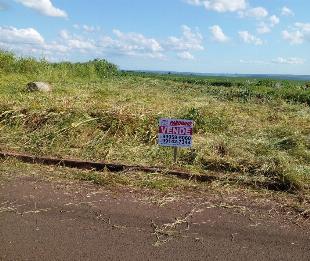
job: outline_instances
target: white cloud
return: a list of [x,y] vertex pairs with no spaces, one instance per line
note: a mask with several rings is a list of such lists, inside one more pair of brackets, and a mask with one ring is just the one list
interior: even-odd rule
[[194,57],[191,53],[186,51],[186,52],[177,53],[177,55],[180,59],[189,60],[194,60]]
[[257,32],[260,34],[270,33],[273,27],[280,23],[280,19],[275,15],[273,15],[269,17],[267,21],[264,21],[259,23],[257,28]]
[[183,25],[181,29],[182,29],[182,37],[178,38],[174,36],[169,37],[166,43],[164,44],[166,45],[168,49],[181,51],[204,50],[203,43],[203,37],[198,30],[194,31],[189,27],[185,25]]
[[290,31],[286,30],[282,31],[282,35],[283,39],[288,41],[291,44],[302,44],[306,40],[310,41],[310,23],[295,23],[294,26]]
[[197,28],[195,32],[194,30],[184,24],[181,28],[182,29],[182,33],[181,37],[177,37],[173,36],[164,41],[160,41],[154,38],[149,38],[141,34],[133,32],[126,33],[116,29],[113,30],[114,38],[107,36],[101,37],[100,41],[96,44],[105,51],[112,53],[132,56],[136,56],[166,60],[166,53],[173,52],[177,52],[177,56],[182,59],[186,59],[190,60],[195,59],[191,53],[191,51],[205,50],[202,44],[203,38]]
[[248,44],[261,45],[263,44],[263,41],[259,38],[251,34],[247,31],[240,31],[238,32],[239,36],[243,41],[244,42]]
[[278,24],[280,23],[280,19],[275,15],[271,15],[273,16],[270,16],[269,20],[270,22],[270,26],[273,27]]
[[105,54],[110,54],[135,56],[158,59],[166,59],[165,55],[162,53],[163,49],[158,41],[152,38],[148,38],[141,34],[135,33],[124,33],[118,30],[113,31],[115,37],[105,36],[91,38],[84,35],[79,35],[73,34],[65,30],[61,30],[57,41],[46,43],[43,38],[35,29],[31,28],[19,29],[12,27],[0,27],[0,48],[18,53],[24,55],[32,55],[38,57],[52,57],[62,59],[78,53],[84,54],[90,57],[101,57]]
[[99,47],[106,48],[113,46],[115,46],[117,42],[117,41],[113,39],[109,36],[102,36],[97,42],[97,44]]
[[284,6],[281,11],[281,14],[284,16],[294,16],[295,15],[293,11],[287,7],[285,6]]
[[295,26],[300,29],[302,30],[302,32],[306,33],[310,33],[310,23],[295,23]]
[[247,5],[247,1],[245,0],[186,0],[187,3],[192,5],[199,6],[203,6],[208,10],[210,10],[218,12],[233,12],[240,11],[245,9]]
[[99,38],[95,43],[96,46],[99,51],[105,53],[119,55],[136,56],[148,58],[159,59],[163,60],[167,57],[161,52],[165,51],[161,45],[156,39],[152,38],[148,38],[141,34],[132,32],[126,33],[114,28],[113,33],[115,37],[106,36],[104,35]]
[[39,32],[32,28],[19,29],[14,27],[1,27],[0,25],[0,41],[4,43],[23,44],[42,44],[44,43],[44,39],[40,34]]
[[304,64],[305,60],[301,58],[293,57],[287,58],[279,57],[271,61],[274,63],[281,64],[292,64],[290,65],[296,64],[294,65],[300,64]]
[[124,33],[117,30],[112,31],[117,38],[115,40],[107,38],[105,39],[104,44],[115,51],[129,55],[136,55],[140,56],[142,55],[150,58],[165,59],[167,58],[164,52],[173,52],[177,51],[177,56],[181,59],[193,60],[194,58],[190,51],[195,51],[204,50],[203,43],[202,45],[203,38],[198,29],[194,30],[184,24],[181,28],[183,34],[179,37],[171,36],[167,40],[159,41],[153,38],[147,38],[141,34],[133,33]]
[[82,29],[87,32],[93,32],[101,30],[98,28],[100,27],[91,26],[87,25],[83,24],[85,25],[82,25]]
[[44,15],[54,17],[68,17],[67,13],[65,11],[55,7],[50,0],[15,0],[15,1]]
[[132,50],[137,50],[151,52],[153,53],[162,51],[163,49],[159,42],[153,38],[148,38],[141,34],[132,32],[130,33],[124,33],[114,28],[113,32],[119,40],[120,42],[124,43],[124,47],[127,49]]
[[229,41],[229,39],[224,33],[222,29],[219,25],[214,25],[210,27],[209,28],[212,34],[214,40],[218,42],[223,42],[221,43]]
[[[80,53],[89,59],[99,57],[106,57],[106,55],[124,55],[145,58],[166,60],[168,55],[175,55],[181,59],[193,60],[192,51],[196,51],[203,50],[202,40],[202,36],[197,29],[193,30],[187,26],[182,26],[182,35],[178,38],[173,36],[161,41],[154,38],[148,37],[142,34],[133,32],[123,32],[117,29],[113,30],[112,35],[105,35],[101,33],[91,35],[82,33],[78,34],[76,30],[73,30],[74,33],[65,30],[61,30],[56,41],[46,42],[39,32],[32,28],[24,28],[20,29],[13,27],[0,27],[0,48],[7,50],[13,51],[21,55],[31,55],[37,57],[44,57],[61,60],[68,57],[78,57]],[[80,30],[83,30],[83,27],[79,25]]]
[[[261,6],[257,6],[259,7],[249,8],[245,9],[247,10],[240,11],[238,12],[240,17],[243,18],[247,17],[252,18],[259,20],[259,22],[257,25],[257,30],[256,28],[257,33],[262,34],[270,33],[273,27],[280,23],[280,18],[275,15],[273,15],[269,16],[269,13],[267,9]],[[253,37],[249,37],[249,35],[243,32],[241,38],[246,39],[252,38]],[[261,40],[257,37],[255,42],[260,45]]]
[[206,9],[211,10],[213,10],[219,12],[234,12],[238,11],[243,10],[246,8],[246,1],[244,0],[210,0],[208,1],[204,1],[204,5]]
[[97,47],[96,46],[95,40],[88,39],[84,39],[84,38],[80,36],[72,35],[68,32],[65,30],[61,30],[59,34],[61,38],[62,42],[62,44],[66,46],[70,49],[73,50],[73,49],[78,50],[82,52],[84,52],[87,50],[96,50]]
[[260,19],[264,18],[268,16],[268,12],[265,8],[261,7],[254,7],[256,8],[247,9],[249,10],[239,12],[240,16],[243,17],[250,17],[258,19]]
[[65,40],[70,38],[69,33],[65,30],[61,30],[59,33],[60,37]]
[[93,42],[93,41],[86,40],[82,39],[78,39],[74,38],[76,39],[68,39],[67,44],[67,46],[71,49],[78,49],[82,51],[89,50],[95,50],[96,48],[96,47]]
[[304,41],[304,36],[302,32],[298,30],[292,31],[290,32],[286,30],[284,30],[283,32],[282,30],[282,35],[283,39],[289,41],[291,45],[292,44],[302,44]]
[[300,27],[304,36],[304,39],[309,42],[310,42],[310,23],[297,23],[294,25],[299,26],[300,26],[299,29]]
[[269,65],[273,63],[274,64],[284,64],[293,65],[304,64],[305,62],[305,60],[301,58],[293,57],[286,58],[280,57],[277,58],[270,61],[258,60],[244,60],[242,59],[238,62],[245,64],[252,64]]
[[55,57],[59,54],[59,57],[63,57],[71,49],[67,46],[57,42],[46,43],[44,39],[39,32],[32,28],[24,28],[20,29],[13,27],[0,27],[0,48],[6,50],[12,51],[19,54],[28,56],[30,55],[38,57],[42,57],[42,55],[51,57]]
[[54,42],[50,43],[49,43],[42,46],[42,50],[43,50],[48,54],[58,54],[60,53],[63,57],[64,53],[66,53],[70,51],[70,48],[66,45],[60,43]]
[[144,53],[140,54],[142,53],[138,54],[133,54],[133,55],[149,58],[154,59],[167,60],[167,58],[164,54],[160,53],[148,53],[142,54]]
[[78,24],[74,24],[73,27],[74,28],[77,30],[81,30],[88,33],[98,32],[101,31],[101,27],[99,26],[95,26],[83,24],[83,25]]
[[191,5],[193,5],[198,6],[203,5],[203,1],[201,0],[185,0],[185,2]]

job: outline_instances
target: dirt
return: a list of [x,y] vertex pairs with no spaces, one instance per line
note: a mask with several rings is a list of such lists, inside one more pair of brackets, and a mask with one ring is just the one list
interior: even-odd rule
[[129,188],[109,190],[105,188],[82,182],[53,182],[24,177],[1,182],[0,187],[0,260],[310,260],[310,226],[309,221],[279,206],[271,200],[260,201],[252,198],[239,198],[234,195],[215,196],[211,193],[203,196],[169,194],[165,195],[150,191],[136,191]]

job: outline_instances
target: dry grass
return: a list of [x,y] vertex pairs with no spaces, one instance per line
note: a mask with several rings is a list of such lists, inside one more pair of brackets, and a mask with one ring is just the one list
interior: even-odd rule
[[[307,191],[310,184],[310,106],[300,100],[288,102],[285,95],[290,91],[304,96],[303,83],[291,81],[286,89],[277,90],[281,94],[276,95],[271,86],[264,87],[260,81],[254,81],[232,82],[231,87],[213,86],[214,80],[205,80],[198,83],[184,80],[167,79],[151,76],[140,76],[132,75],[112,77],[104,79],[73,78],[56,80],[52,77],[54,89],[53,93],[29,93],[24,90],[24,86],[32,78],[31,74],[0,73],[0,149],[34,154],[91,160],[102,160],[132,164],[159,165],[172,166],[172,149],[159,147],[156,143],[158,118],[165,117],[190,118],[195,120],[194,149],[180,151],[179,166],[202,173],[211,169],[227,175],[238,173],[246,179],[257,179],[257,177],[276,178],[285,189]],[[48,75],[42,74],[40,80],[48,79]],[[262,83],[269,85],[268,81]]]

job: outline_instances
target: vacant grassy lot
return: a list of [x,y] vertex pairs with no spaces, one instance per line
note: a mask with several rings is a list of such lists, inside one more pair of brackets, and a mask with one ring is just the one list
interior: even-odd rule
[[[186,118],[195,120],[194,148],[190,150],[186,149],[180,151],[179,165],[191,170],[206,173],[211,170],[228,175],[241,175],[249,179],[275,179],[284,187],[291,190],[308,191],[310,182],[310,96],[309,83],[265,80],[188,77],[121,73],[112,65],[104,61],[95,61],[83,64],[49,64],[43,61],[39,62],[29,59],[18,59],[7,53],[0,53],[0,150],[25,152],[37,155],[44,155],[94,160],[102,160],[134,164],[161,165],[171,166],[172,153],[170,148],[162,148],[157,145],[157,131],[158,119],[162,117]],[[50,93],[26,92],[25,85],[31,80],[49,81],[55,89]]]

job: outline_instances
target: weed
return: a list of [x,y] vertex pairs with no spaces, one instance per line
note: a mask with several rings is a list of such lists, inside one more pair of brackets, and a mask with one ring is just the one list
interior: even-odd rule
[[[286,81],[281,81],[279,86],[273,80],[237,79],[187,76],[120,73],[115,66],[103,60],[96,60],[86,63],[65,63],[53,64],[26,58],[17,58],[12,54],[0,51],[0,149],[41,155],[56,156],[66,158],[70,157],[88,160],[102,160],[138,164],[171,166],[173,156],[170,148],[159,147],[157,143],[158,119],[162,117],[186,118],[195,120],[194,147],[190,150],[180,150],[179,165],[202,172],[210,169],[222,172],[237,172],[252,178],[259,176],[271,177],[286,186],[301,190],[309,185],[310,145],[310,90],[303,88],[306,83]],[[50,81],[54,88],[52,93],[24,92],[26,82],[37,80]],[[144,182],[150,186],[164,187],[164,184],[154,184],[146,179]],[[91,178],[99,183],[103,182],[95,176]]]

